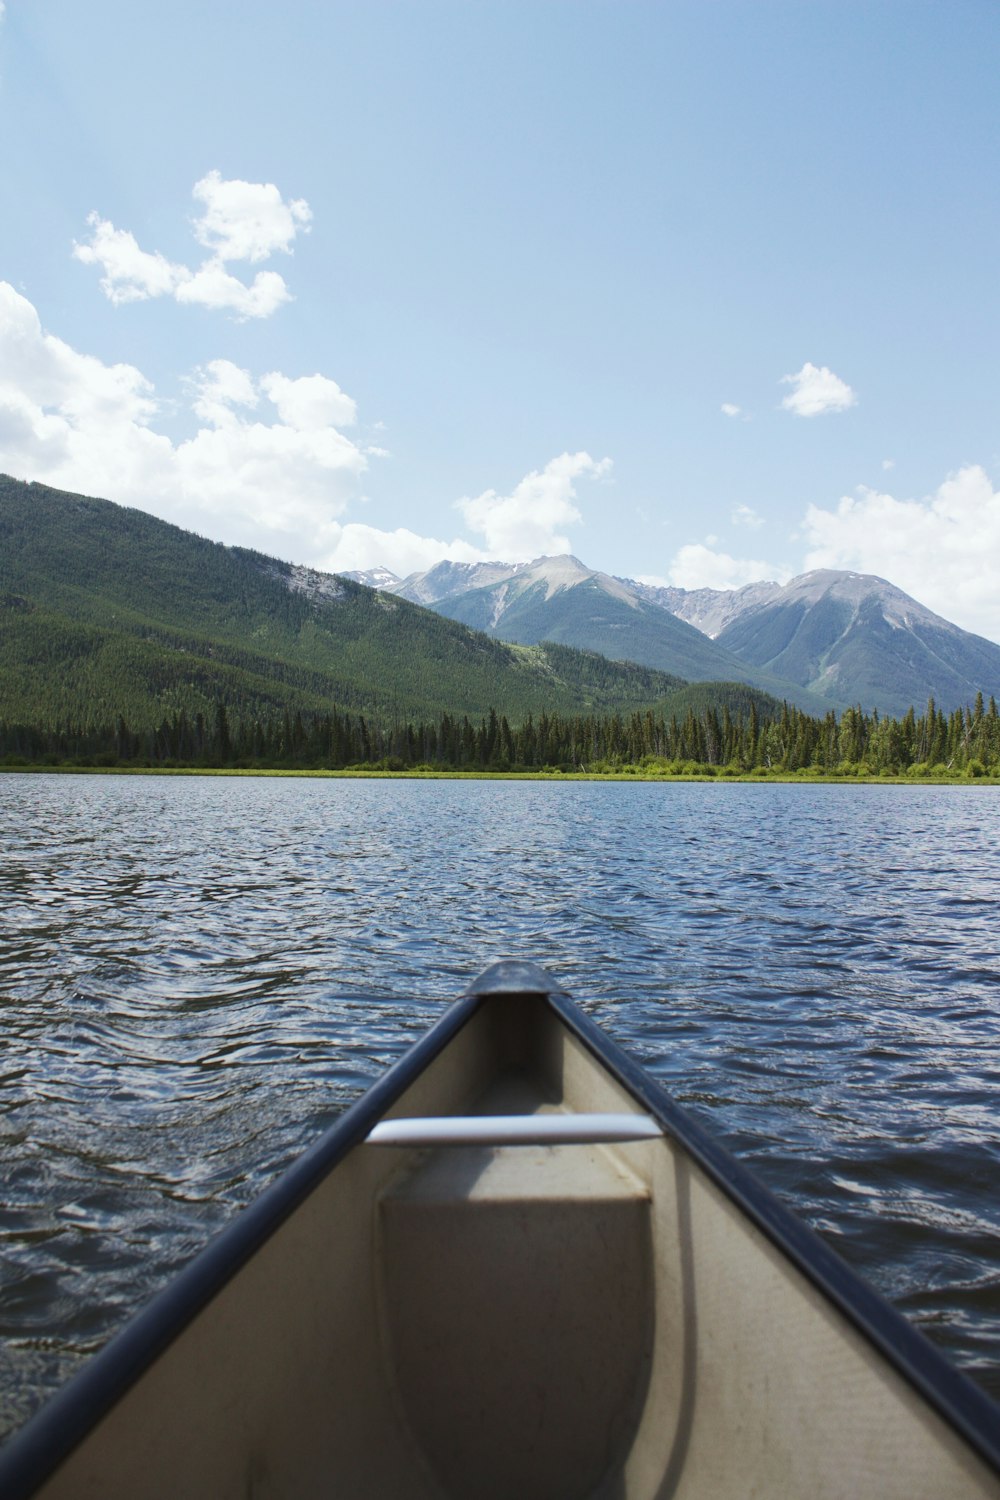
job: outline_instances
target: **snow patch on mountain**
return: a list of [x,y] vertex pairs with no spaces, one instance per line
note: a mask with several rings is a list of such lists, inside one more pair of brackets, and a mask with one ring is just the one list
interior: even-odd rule
[[377,567],[372,569],[348,571],[338,575],[344,578],[378,590],[392,589],[399,586],[402,582],[396,574],[384,567]]

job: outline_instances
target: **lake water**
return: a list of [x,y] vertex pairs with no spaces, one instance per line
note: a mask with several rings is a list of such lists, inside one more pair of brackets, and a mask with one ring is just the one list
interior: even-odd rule
[[1000,931],[997,912],[1000,792],[992,788],[102,777],[0,774],[0,1431],[17,1423],[419,1035],[469,979],[498,956],[524,956],[546,965],[604,1026],[833,1245],[993,1393],[1000,1395]]

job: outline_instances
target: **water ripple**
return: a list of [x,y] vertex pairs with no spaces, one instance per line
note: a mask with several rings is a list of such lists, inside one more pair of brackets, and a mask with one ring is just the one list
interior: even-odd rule
[[6,1044],[0,1060],[0,1430],[18,1422],[418,1036],[469,978],[494,958],[517,953],[547,965],[649,1070],[987,1388],[1000,1393],[1000,1207],[997,1200],[1000,977],[995,921],[1000,800],[994,789],[100,778],[0,776],[0,1007]]

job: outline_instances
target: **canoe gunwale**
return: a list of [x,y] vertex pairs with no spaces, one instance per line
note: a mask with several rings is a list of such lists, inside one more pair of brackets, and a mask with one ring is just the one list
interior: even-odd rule
[[0,1491],[7,1500],[28,1500],[128,1390],[352,1150],[489,1000],[541,999],[582,1046],[661,1127],[706,1176],[931,1407],[996,1473],[1000,1475],[1000,1418],[996,1404],[935,1347],[679,1105],[542,970],[528,964],[502,964],[482,975],[363,1095],[199,1253],[0,1449]]
[[483,996],[469,993],[452,1002],[438,1020],[309,1147],[227,1225],[48,1400],[0,1450],[0,1492],[6,1500],[28,1500],[128,1390],[351,1151],[481,1007]]
[[946,1357],[875,1289],[867,1284],[819,1235],[780,1201],[749,1169],[743,1166],[563,992],[549,993],[548,1002],[571,1032],[662,1127],[665,1135],[678,1143],[704,1173],[861,1334],[996,1473],[1000,1475],[1000,1410],[995,1402]]

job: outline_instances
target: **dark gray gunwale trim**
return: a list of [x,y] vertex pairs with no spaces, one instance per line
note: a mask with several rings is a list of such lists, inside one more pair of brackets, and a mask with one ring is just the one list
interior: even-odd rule
[[487,996],[544,997],[570,1031],[691,1156],[699,1167],[834,1305],[996,1473],[1000,1476],[1000,1409],[769,1191],[721,1146],[540,969],[533,965],[501,964],[487,971],[402,1058],[213,1241],[25,1425],[0,1453],[0,1492],[6,1500],[27,1500],[125,1392],[372,1127],[470,1019]]
[[353,1148],[469,1020],[482,1003],[480,996],[469,994],[452,1003],[438,1021],[310,1147],[232,1221],[43,1406],[0,1451],[0,1495],[5,1500],[28,1500],[156,1359]]
[[920,1394],[951,1428],[958,1432],[999,1476],[1000,1472],[1000,1406],[949,1361],[875,1289],[868,1284],[811,1229],[723,1147],[585,1013],[563,993],[549,993],[549,1003],[569,1029],[633,1097],[637,1099],[735,1205],[789,1259]]

